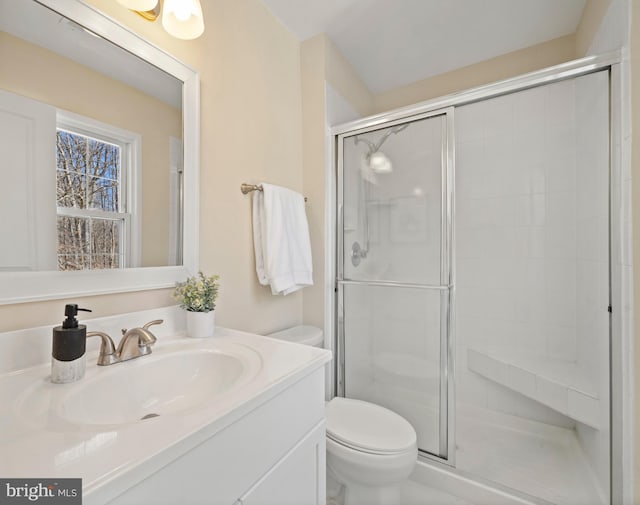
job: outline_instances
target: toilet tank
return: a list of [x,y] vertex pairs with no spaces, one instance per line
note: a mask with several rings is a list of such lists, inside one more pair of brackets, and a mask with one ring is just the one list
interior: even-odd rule
[[266,335],[269,337],[317,347],[323,347],[323,331],[318,327],[307,325],[299,325]]

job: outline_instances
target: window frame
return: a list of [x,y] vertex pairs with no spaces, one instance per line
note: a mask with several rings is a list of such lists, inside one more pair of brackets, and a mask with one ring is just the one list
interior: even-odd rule
[[56,216],[63,216],[110,219],[123,219],[123,230],[121,236],[121,259],[119,269],[141,267],[141,211],[142,207],[141,180],[142,158],[141,153],[142,135],[106,123],[71,112],[58,109],[56,113],[56,131],[61,130],[117,145],[121,148],[121,177],[120,198],[126,212],[112,212],[95,209],[80,209],[56,206]]

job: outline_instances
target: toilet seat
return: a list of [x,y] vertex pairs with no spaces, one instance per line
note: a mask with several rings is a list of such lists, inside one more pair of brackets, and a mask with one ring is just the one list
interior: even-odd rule
[[390,456],[400,454],[404,451],[381,451],[370,449],[365,448],[339,440],[327,433],[327,439],[332,441],[342,447],[355,451],[359,453],[364,453],[369,454],[375,456]]
[[416,432],[409,422],[399,415],[381,406],[359,400],[336,397],[326,405],[326,425],[327,437],[339,444],[358,451],[378,455],[392,455],[415,450],[416,442]]

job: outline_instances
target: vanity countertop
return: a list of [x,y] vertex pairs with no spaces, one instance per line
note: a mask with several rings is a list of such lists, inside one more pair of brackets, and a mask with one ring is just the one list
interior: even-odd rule
[[[207,339],[192,339],[182,336],[159,338],[151,356],[105,367],[96,367],[96,353],[87,353],[87,372],[85,378],[75,383],[62,385],[50,383],[50,364],[32,367],[0,375],[0,403],[3,407],[0,414],[0,475],[4,478],[82,478],[84,504],[101,503],[110,499],[182,455],[285,389],[330,361],[331,351],[294,344],[234,330],[218,328],[215,337]],[[251,350],[258,365],[256,374],[202,406],[177,413],[129,423],[95,425],[71,422],[61,414],[61,402],[83,383],[108,372],[114,374],[126,367],[140,366],[145,359],[158,359],[171,353],[198,350],[235,349],[243,348]]]

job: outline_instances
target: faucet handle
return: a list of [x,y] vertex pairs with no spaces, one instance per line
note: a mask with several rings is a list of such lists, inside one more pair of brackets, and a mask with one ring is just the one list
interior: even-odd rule
[[143,326],[143,329],[148,330],[150,326],[162,324],[164,322],[163,319],[156,319],[158,320],[153,320],[149,322]]
[[147,338],[144,339],[144,347],[149,348],[149,353],[150,351],[149,346],[154,344],[157,339],[153,333],[148,329],[154,325],[158,325],[163,323],[163,319],[156,319],[158,320],[153,320],[144,325],[142,329]]
[[103,332],[95,331],[91,332],[87,332],[86,336],[87,338],[97,336],[101,338],[101,344],[97,364],[101,366],[110,365],[119,361],[119,359],[116,353],[115,346],[109,335]]

